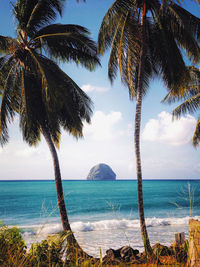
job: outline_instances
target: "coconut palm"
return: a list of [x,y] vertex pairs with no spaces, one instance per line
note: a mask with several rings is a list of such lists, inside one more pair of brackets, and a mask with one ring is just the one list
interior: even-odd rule
[[[179,95],[172,93],[174,92],[169,92],[165,98],[164,98],[163,102],[166,102],[170,104],[175,102],[176,101],[182,101],[183,99],[183,103],[181,104],[176,108],[172,111],[173,117],[179,119],[181,115],[188,113],[192,114],[199,110],[200,106],[200,70],[193,66],[189,66],[188,69],[190,76],[190,80],[186,86],[180,88]],[[197,122],[195,130],[193,135],[192,142],[195,148],[196,147],[200,144],[200,117],[199,115]]]
[[82,137],[83,121],[90,122],[91,111],[91,101],[88,97],[70,77],[60,69],[55,60],[64,62],[68,62],[72,61],[92,71],[99,62],[96,52],[96,45],[88,36],[89,33],[87,29],[78,25],[74,25],[52,24],[59,12],[61,16],[63,8],[63,0],[18,0],[13,7],[13,12],[17,22],[16,33],[17,37],[15,38],[4,36],[0,36],[0,85],[2,93],[0,112],[0,141],[3,146],[8,140],[8,123],[13,121],[14,117],[17,113],[20,121],[19,125],[22,132],[23,138],[30,146],[35,145],[40,141],[41,134],[43,135],[49,147],[53,160],[55,179],[57,194],[57,199],[63,230],[67,232],[68,246],[80,249],[80,248],[73,234],[69,223],[65,205],[59,163],[55,146],[58,146],[62,128],[77,138]]
[[141,231],[144,246],[148,256],[152,256],[152,250],[150,244],[145,222],[143,203],[142,182],[142,175],[140,149],[140,133],[141,117],[142,101],[149,84],[150,78],[155,75],[160,75],[169,89],[177,91],[180,84],[184,83],[189,79],[185,64],[181,53],[181,49],[185,49],[193,61],[197,61],[199,54],[199,48],[195,39],[199,32],[200,20],[185,10],[178,4],[174,1],[144,0],[115,0],[104,17],[99,31],[98,44],[98,52],[103,55],[108,48],[111,48],[108,66],[108,75],[111,82],[116,78],[119,69],[122,82],[128,87],[130,99],[136,99],[135,127],[134,138],[136,160],[137,178],[138,205]]

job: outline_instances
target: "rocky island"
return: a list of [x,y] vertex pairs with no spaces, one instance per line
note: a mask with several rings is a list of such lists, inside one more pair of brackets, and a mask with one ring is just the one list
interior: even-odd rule
[[102,163],[95,165],[90,171],[87,177],[87,180],[100,180],[104,181],[111,180],[116,180],[116,175],[113,171],[109,165]]

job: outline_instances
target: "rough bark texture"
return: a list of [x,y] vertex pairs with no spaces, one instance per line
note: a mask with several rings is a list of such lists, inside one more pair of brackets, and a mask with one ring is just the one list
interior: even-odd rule
[[42,130],[43,135],[47,143],[51,153],[53,160],[56,187],[57,195],[57,202],[59,209],[62,226],[67,235],[67,241],[68,245],[67,258],[71,260],[71,261],[76,260],[77,260],[77,257],[88,258],[90,258],[90,256],[82,250],[77,241],[71,229],[66,210],[63,192],[62,182],[60,170],[59,162],[56,150],[51,137],[47,128],[43,127]]
[[138,80],[137,89],[136,104],[135,125],[134,141],[135,147],[136,162],[137,178],[137,183],[138,205],[139,213],[140,225],[141,233],[143,241],[144,247],[148,257],[152,257],[153,253],[150,243],[146,227],[145,219],[144,214],[143,199],[142,178],[141,160],[140,151],[140,137],[141,115],[142,105],[143,91],[143,87],[144,67],[146,50],[145,35],[145,23],[146,11],[145,0],[143,3],[143,8],[141,16],[141,25],[142,31],[141,33],[142,43],[140,55],[140,61],[138,71]]

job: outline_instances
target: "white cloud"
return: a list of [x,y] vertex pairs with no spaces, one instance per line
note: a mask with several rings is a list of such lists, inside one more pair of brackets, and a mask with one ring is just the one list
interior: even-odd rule
[[84,136],[87,135],[91,136],[93,140],[108,140],[114,138],[123,134],[123,131],[118,130],[118,132],[115,128],[116,124],[122,119],[122,115],[121,112],[119,112],[113,111],[108,114],[103,113],[105,112],[100,111],[96,111],[93,116],[90,125],[86,124],[84,127]]
[[190,142],[192,138],[196,123],[196,121],[194,117],[190,115],[185,116],[187,117],[182,117],[178,120],[176,120],[172,121],[172,115],[164,111],[160,113],[159,113],[157,119],[150,119],[145,126],[145,127],[142,134],[142,139],[146,141],[158,141],[172,145],[177,146],[185,144]]
[[87,92],[92,92],[96,91],[94,92],[101,92],[99,93],[104,92],[105,92],[109,90],[109,88],[105,87],[94,86],[89,84],[85,85],[84,84],[81,88],[84,92],[89,93]]

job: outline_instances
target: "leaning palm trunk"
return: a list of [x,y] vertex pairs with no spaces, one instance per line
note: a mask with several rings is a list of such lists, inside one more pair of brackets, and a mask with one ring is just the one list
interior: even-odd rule
[[42,128],[42,132],[50,150],[53,160],[56,187],[57,195],[57,202],[59,209],[60,216],[63,229],[66,232],[67,236],[68,249],[67,250],[67,258],[72,261],[74,261],[80,256],[85,259],[91,257],[86,253],[85,253],[79,245],[71,229],[65,205],[65,202],[63,192],[62,182],[60,170],[59,162],[56,150],[51,137],[47,128],[43,126]]
[[145,56],[146,52],[145,33],[145,21],[146,11],[145,2],[144,0],[143,7],[143,11],[141,15],[142,40],[140,56],[140,61],[138,71],[138,78],[137,91],[136,104],[135,125],[134,141],[135,149],[136,160],[137,182],[138,206],[140,223],[140,225],[141,233],[145,250],[146,253],[149,258],[152,257],[153,254],[148,235],[146,227],[145,219],[144,214],[143,200],[142,179],[141,159],[140,154],[140,137],[141,115],[142,106],[143,90],[143,84],[144,68]]

